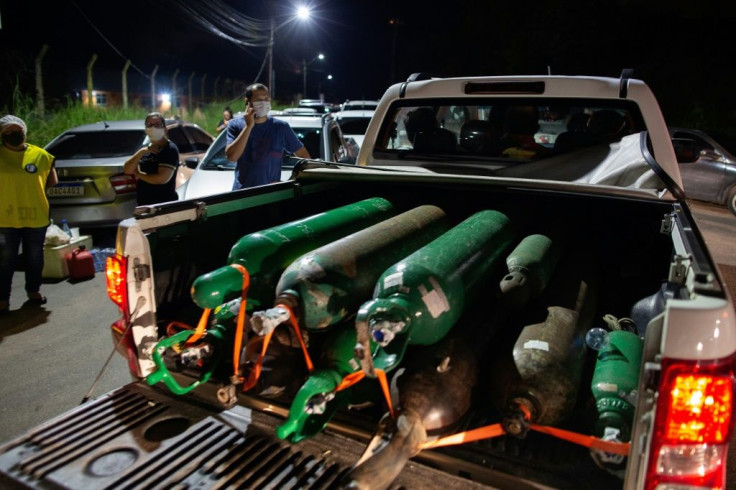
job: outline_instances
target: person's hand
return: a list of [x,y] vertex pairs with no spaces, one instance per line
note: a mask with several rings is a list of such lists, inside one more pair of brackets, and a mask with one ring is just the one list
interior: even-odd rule
[[255,110],[252,104],[249,103],[246,108],[245,117],[246,125],[249,126],[253,125],[255,121]]

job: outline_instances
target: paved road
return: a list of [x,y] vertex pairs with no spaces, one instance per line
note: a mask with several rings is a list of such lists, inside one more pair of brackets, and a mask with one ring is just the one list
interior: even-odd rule
[[[0,319],[0,371],[3,375],[3,381],[0,385],[0,418],[0,443],[19,435],[30,428],[79,404],[94,384],[93,397],[105,393],[130,381],[126,364],[122,357],[113,352],[109,326],[118,316],[117,308],[106,296],[104,274],[98,273],[93,279],[72,283],[68,280],[45,281],[42,290],[48,297],[48,304],[43,307],[35,307],[21,304],[24,299],[22,273],[18,272],[14,277],[10,315]],[[695,216],[733,297],[736,298],[736,248],[732,244],[736,223],[736,218],[722,208],[692,202]],[[113,233],[93,235],[94,246],[113,246]],[[736,467],[736,444],[733,444],[729,466],[733,471]],[[109,365],[98,381],[98,375],[109,358]],[[736,474],[729,480],[736,481]]]

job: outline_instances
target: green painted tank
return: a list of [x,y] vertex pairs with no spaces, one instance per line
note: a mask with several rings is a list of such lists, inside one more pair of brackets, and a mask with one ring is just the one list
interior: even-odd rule
[[500,286],[505,304],[512,308],[520,308],[531,298],[538,296],[546,286],[550,279],[560,256],[561,247],[558,242],[545,234],[534,234],[525,237],[509,255],[506,260],[508,274],[501,279]]
[[370,298],[378,278],[385,269],[425,245],[445,232],[449,227],[444,211],[433,205],[423,205],[405,212],[319,248],[300,257],[287,267],[277,285],[275,305],[288,305],[297,316],[301,327],[313,330],[324,330],[356,312],[361,304]]
[[[248,308],[273,304],[276,283],[287,266],[298,257],[321,246],[391,217],[394,213],[392,204],[386,199],[375,197],[323,212],[311,216],[246,235],[233,245],[228,258],[228,264],[240,264],[248,270],[251,280],[248,296]],[[241,295],[242,275],[231,267],[226,266],[201,276],[194,281],[191,292],[194,302],[202,308],[215,308]]]
[[619,330],[608,333],[608,344],[598,352],[591,387],[599,415],[595,431],[596,435],[603,436],[607,428],[616,430],[620,441],[628,441],[630,437],[630,428],[634,413],[635,400],[638,383],[643,346],[643,339],[633,332]]
[[392,365],[375,365],[387,372],[399,364],[408,345],[428,345],[436,343],[446,335],[483,286],[488,286],[489,276],[513,243],[514,232],[510,219],[503,213],[491,209],[474,214],[426,246],[387,269],[377,281],[373,299],[362,305],[356,317],[357,337],[356,354],[366,375],[374,377],[374,358],[378,350],[384,350],[391,355],[384,358],[393,359]]
[[364,380],[348,388],[337,391],[337,388],[346,376],[360,371],[360,365],[353,355],[353,348],[355,344],[355,331],[350,325],[340,325],[325,333],[328,337],[323,346],[322,367],[315,369],[308,377],[293,399],[287,420],[275,430],[279,438],[295,442],[313,436],[324,428],[336,411],[348,406],[375,402],[381,399],[380,387],[376,380]]

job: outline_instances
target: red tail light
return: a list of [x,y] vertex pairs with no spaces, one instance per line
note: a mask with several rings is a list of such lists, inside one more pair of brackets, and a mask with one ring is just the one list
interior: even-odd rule
[[116,194],[124,194],[134,192],[136,191],[136,180],[135,176],[131,175],[123,174],[118,174],[110,177],[110,181]]
[[728,446],[733,426],[734,359],[730,358],[705,365],[694,362],[664,360],[662,364],[662,372],[654,431],[647,471],[647,489],[690,488],[725,488],[725,475]]
[[126,279],[127,273],[127,259],[120,255],[116,254],[107,258],[106,265],[106,282],[108,297],[120,308],[123,313],[127,315],[128,311],[127,283]]

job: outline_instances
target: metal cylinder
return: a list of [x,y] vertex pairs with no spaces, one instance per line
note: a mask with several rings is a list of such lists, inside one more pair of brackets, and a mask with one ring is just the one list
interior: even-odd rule
[[512,308],[518,308],[522,306],[531,298],[538,296],[546,286],[551,277],[560,255],[560,247],[552,238],[542,234],[535,234],[525,237],[509,255],[506,260],[508,274],[501,280],[500,285],[505,305]]
[[469,303],[487,282],[489,274],[499,262],[513,242],[514,232],[509,217],[497,211],[487,210],[476,213],[424,247],[387,269],[378,280],[372,300],[362,305],[356,318],[359,344],[357,348],[365,374],[373,376],[373,358],[379,350],[384,350],[394,362],[390,365],[375,366],[387,371],[398,365],[408,345],[428,345],[436,343],[448,333]]
[[277,437],[295,442],[314,435],[323,429],[337,410],[345,408],[350,404],[362,404],[379,400],[380,391],[375,380],[367,380],[340,391],[335,391],[344,377],[359,370],[358,361],[353,358],[353,347],[355,343],[355,330],[347,325],[343,325],[323,334],[328,336],[324,342],[320,359],[321,367],[312,371],[293,399],[287,420],[276,429]]
[[610,436],[611,430],[619,432],[617,436],[619,441],[630,441],[630,429],[635,407],[643,345],[643,339],[633,332],[617,330],[609,333],[607,346],[598,351],[591,387],[599,415],[594,431],[597,436],[602,436],[608,431]]
[[[312,250],[388,218],[394,214],[392,204],[384,198],[371,198],[320,213],[243,236],[231,249],[228,259],[228,264],[240,264],[247,269],[251,278],[248,302],[249,308],[273,304],[276,283],[286,267],[295,259]],[[191,292],[194,302],[202,308],[214,308],[240,295],[242,284],[242,277],[240,273],[233,274],[233,268],[226,266],[199,277],[194,281]]]
[[318,330],[327,328],[355,312],[362,303],[369,299],[378,278],[385,269],[442,234],[448,227],[444,212],[436,206],[423,205],[357,232],[303,255],[286,268],[277,285],[275,303],[298,304],[297,315],[303,328]]

